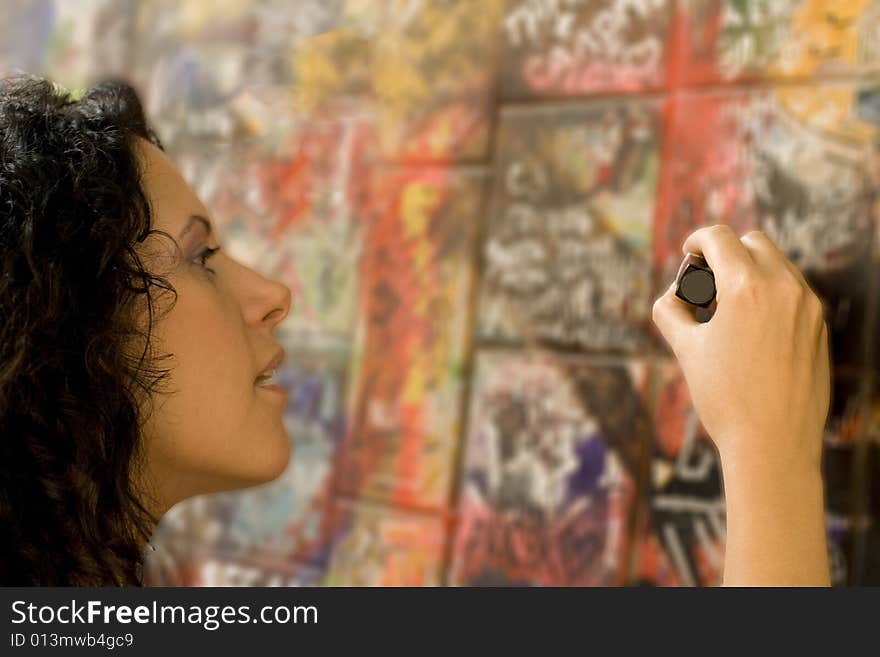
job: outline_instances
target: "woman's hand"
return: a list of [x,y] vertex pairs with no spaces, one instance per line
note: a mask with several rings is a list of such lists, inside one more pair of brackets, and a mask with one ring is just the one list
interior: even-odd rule
[[693,309],[675,296],[674,286],[654,303],[653,319],[679,360],[699,417],[725,460],[749,467],[774,468],[820,468],[823,429],[829,407],[830,381],[827,331],[821,303],[795,266],[788,261],[765,234],[756,230],[739,239],[729,226],[719,225],[697,230],[686,239],[682,251],[702,254],[715,274],[718,306],[710,322],[698,323],[693,317]]
[[697,323],[692,308],[675,296],[674,284],[654,303],[653,319],[677,357],[701,422],[718,447],[723,467],[728,516],[728,540],[725,574],[725,584],[828,584],[828,571],[822,503],[821,464],[822,437],[830,400],[830,369],[827,332],[822,305],[803,277],[763,232],[753,231],[740,238],[727,225],[718,225],[696,230],[683,244],[683,252],[701,253],[715,274],[718,307],[709,322]]

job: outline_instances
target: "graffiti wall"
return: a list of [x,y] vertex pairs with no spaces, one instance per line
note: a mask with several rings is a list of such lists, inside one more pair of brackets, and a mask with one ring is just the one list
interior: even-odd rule
[[280,376],[289,393],[285,417],[294,457],[280,479],[260,488],[193,498],[175,507],[159,524],[147,562],[147,581],[159,585],[395,586],[586,585],[694,586],[719,584],[724,563],[725,505],[719,458],[694,409],[682,373],[650,321],[651,304],[679,267],[681,242],[696,227],[716,223],[765,231],[800,269],[825,303],[834,367],[831,411],[825,433],[826,521],[834,584],[880,584],[880,395],[877,391],[880,197],[880,3],[875,0],[387,0],[305,0],[292,7],[282,0],[131,2],[36,0],[11,0],[0,18],[0,70],[43,73],[75,91],[108,74],[125,76],[137,87],[170,155],[211,212],[225,247],[243,262],[288,284],[298,302],[277,335],[289,354]]
[[627,582],[630,526],[642,438],[650,428],[644,396],[648,382],[648,366],[643,360],[573,359],[534,353],[483,351],[478,358],[462,476],[452,574],[453,583],[463,585],[619,585]]

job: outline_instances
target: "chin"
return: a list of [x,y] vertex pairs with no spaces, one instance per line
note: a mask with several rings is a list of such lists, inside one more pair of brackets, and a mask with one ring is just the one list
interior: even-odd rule
[[291,444],[286,434],[282,435],[263,445],[265,451],[260,454],[260,458],[255,476],[259,483],[265,483],[276,479],[284,473],[290,462],[292,454]]
[[276,458],[266,473],[266,481],[271,481],[276,479],[282,475],[287,469],[290,463],[292,456],[292,449],[290,441],[284,436],[283,448],[279,449]]
[[242,459],[234,465],[235,469],[230,472],[228,489],[242,489],[266,484],[280,477],[286,470],[291,460],[292,450],[290,441],[286,434],[279,436],[273,436],[269,439],[257,441]]

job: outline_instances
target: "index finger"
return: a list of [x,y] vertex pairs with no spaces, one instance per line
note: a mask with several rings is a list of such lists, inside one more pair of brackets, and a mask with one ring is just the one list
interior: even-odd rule
[[702,255],[715,274],[716,286],[720,291],[740,278],[743,273],[755,268],[756,264],[745,245],[740,240],[732,228],[725,224],[718,224],[698,229],[689,235],[682,246],[683,254],[694,253]]

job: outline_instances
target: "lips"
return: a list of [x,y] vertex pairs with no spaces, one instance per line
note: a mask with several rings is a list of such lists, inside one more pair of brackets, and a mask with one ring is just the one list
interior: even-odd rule
[[260,386],[269,386],[278,384],[275,378],[276,372],[277,371],[273,369],[264,374],[259,375],[255,381],[255,385]]
[[277,385],[276,375],[277,369],[285,359],[285,353],[282,348],[275,355],[258,374],[255,379],[255,385],[260,386],[270,386]]

